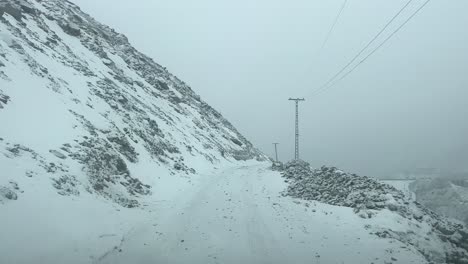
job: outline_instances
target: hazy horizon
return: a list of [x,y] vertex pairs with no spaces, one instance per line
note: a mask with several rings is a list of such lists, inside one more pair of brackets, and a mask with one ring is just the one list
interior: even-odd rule
[[[392,39],[347,78],[322,94],[313,97],[312,92],[321,86],[357,53],[407,1],[348,1],[326,45],[321,47],[343,1],[311,1],[301,0],[287,1],[271,0],[223,2],[213,0],[191,1],[142,0],[137,4],[121,0],[72,0],[98,20],[127,35],[131,43],[188,84],[206,101],[220,112],[240,130],[252,143],[270,156],[274,155],[273,142],[279,142],[279,158],[284,161],[294,158],[294,106],[287,99],[291,97],[303,97],[307,100],[301,104],[301,158],[311,162],[312,166],[333,165],[350,171],[373,176],[386,176],[396,171],[413,168],[452,168],[456,170],[466,170],[468,157],[468,125],[466,121],[468,114],[468,74],[468,35],[466,31],[468,2],[460,0],[445,2],[432,1]],[[404,18],[424,2],[414,1]],[[396,25],[403,23],[401,18]]]

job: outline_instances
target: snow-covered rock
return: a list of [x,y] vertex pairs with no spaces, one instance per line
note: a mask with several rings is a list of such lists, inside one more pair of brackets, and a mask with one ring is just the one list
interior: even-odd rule
[[276,161],[272,162],[272,164],[271,169],[275,171],[282,171],[284,168],[284,164],[282,162],[278,161],[277,162]]
[[334,205],[352,207],[358,211],[364,209],[382,209],[386,208],[392,211],[398,211],[404,215],[404,205],[408,203],[404,198],[404,193],[389,185],[383,184],[376,180],[371,178],[346,173],[334,167],[326,167],[324,166],[319,169],[311,170],[309,164],[303,161],[294,161],[286,165],[286,169],[284,176],[293,180],[288,189],[288,194],[292,196],[309,200],[315,200]]
[[[324,166],[318,169],[312,170],[307,162],[301,161],[294,161],[286,164],[283,176],[289,181],[289,185],[284,194],[297,198],[308,200],[313,200],[328,204],[354,208],[354,212],[364,219],[371,219],[380,215],[382,211],[398,215],[403,218],[410,229],[404,232],[392,230],[385,227],[381,227],[374,230],[375,234],[380,237],[387,237],[395,239],[413,246],[430,261],[437,263],[468,263],[468,230],[463,224],[451,221],[433,212],[416,202],[410,197],[406,197],[404,193],[390,185],[382,183],[376,179],[358,175],[346,173],[334,167],[328,167]],[[432,241],[433,243],[427,243],[423,241]]]
[[10,181],[9,183],[4,186],[0,186],[0,204],[8,201],[17,200],[18,198],[18,194],[22,192],[23,192],[20,188],[18,184],[14,181]]
[[460,220],[468,224],[468,177],[465,173],[458,175],[449,175],[442,177],[431,179],[422,179],[412,182],[409,186],[410,190],[415,193],[416,200],[425,206],[440,214]]
[[17,200],[18,196],[17,196],[16,192],[11,189],[7,187],[0,187],[0,201],[7,200]]

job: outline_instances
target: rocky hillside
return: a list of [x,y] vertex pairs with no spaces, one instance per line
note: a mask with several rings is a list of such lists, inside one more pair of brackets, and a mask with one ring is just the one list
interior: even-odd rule
[[93,193],[127,207],[139,206],[138,198],[152,193],[153,179],[164,174],[190,175],[208,168],[212,168],[222,162],[264,158],[222,115],[207,104],[186,84],[150,58],[133,48],[125,36],[98,22],[80,10],[78,6],[63,0],[1,0],[0,8],[0,204],[21,198],[23,178],[30,179],[31,186],[36,181],[47,181],[56,189],[57,195],[76,196],[83,192]]
[[433,179],[417,180],[411,183],[409,187],[415,194],[417,201],[434,211],[443,215],[463,221],[468,225],[468,177],[465,173],[458,175],[449,175]]
[[[288,189],[285,191],[285,195],[306,200],[310,200],[333,205],[353,208],[354,212],[362,218],[369,220],[369,231],[379,237],[390,238],[405,243],[407,247],[413,248],[425,256],[429,263],[449,263],[453,264],[468,263],[468,230],[463,224],[449,220],[431,211],[392,186],[382,183],[375,179],[345,172],[333,167],[322,167],[318,169],[312,170],[307,162],[301,161],[294,161],[285,165],[283,175],[289,183]],[[383,214],[390,214],[400,226],[401,231],[392,229],[388,226],[375,226],[372,219]]]

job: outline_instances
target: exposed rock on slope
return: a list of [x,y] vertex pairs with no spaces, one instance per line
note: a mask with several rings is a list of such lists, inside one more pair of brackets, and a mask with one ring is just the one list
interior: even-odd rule
[[416,180],[410,184],[410,188],[416,195],[417,201],[434,211],[443,215],[463,221],[468,224],[468,175],[454,175],[452,176],[447,176],[440,178],[421,180]]
[[[170,174],[183,173],[188,175],[227,160],[265,159],[222,115],[208,105],[183,82],[149,58],[132,47],[125,36],[96,21],[71,2],[60,0],[43,1],[35,0],[9,0],[0,2],[0,137],[0,168],[7,171],[0,176],[0,185],[25,175],[49,178],[60,195],[78,195],[84,192],[95,193],[127,207],[138,206],[138,198],[152,193],[150,183],[158,171]],[[20,167],[14,165],[20,163],[29,165]]]
[[17,200],[18,198],[18,192],[22,192],[21,191],[17,183],[12,181],[10,181],[7,186],[0,186],[0,203],[10,200]]
[[[434,213],[407,197],[400,191],[393,187],[368,177],[346,173],[334,167],[322,167],[318,169],[312,170],[307,162],[301,161],[294,161],[285,165],[283,175],[290,183],[285,194],[290,196],[307,200],[313,200],[329,204],[354,208],[355,212],[363,218],[372,218],[376,216],[384,209],[399,215],[411,229],[405,232],[397,232],[387,228],[374,228],[374,233],[379,236],[395,239],[414,247],[430,261],[437,263],[468,263],[468,230],[462,224],[453,222]],[[426,243],[422,241],[431,241],[435,243]]]
[[4,104],[5,106],[9,101],[10,100],[9,96],[6,95],[2,93],[1,89],[0,92],[0,109],[4,108]]

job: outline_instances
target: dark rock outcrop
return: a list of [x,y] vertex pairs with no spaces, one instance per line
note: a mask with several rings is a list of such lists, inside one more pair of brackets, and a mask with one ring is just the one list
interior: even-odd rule
[[7,187],[0,187],[0,200],[1,202],[2,198],[10,200],[17,200],[18,198],[16,192]]
[[17,20],[21,20],[22,16],[21,6],[18,3],[18,1],[3,1],[1,2],[0,3],[0,17],[1,17],[6,13],[10,15],[16,19]]
[[0,91],[0,109],[3,109],[6,104],[10,101],[10,97],[2,93],[1,89]]
[[[139,205],[139,201],[130,197],[135,197],[139,195],[147,195],[151,194],[151,187],[132,177],[125,161],[121,157],[119,153],[113,149],[111,144],[107,141],[96,137],[97,138],[88,138],[81,142],[79,144],[70,156],[84,165],[84,169],[87,175],[92,188],[95,192],[116,202],[125,207],[131,208]],[[126,192],[119,191],[118,185],[124,186]]]
[[74,23],[70,22],[62,22],[64,23],[59,23],[60,26],[64,31],[65,32],[70,35],[73,36],[77,37],[80,36],[81,32],[81,31],[78,25]]

